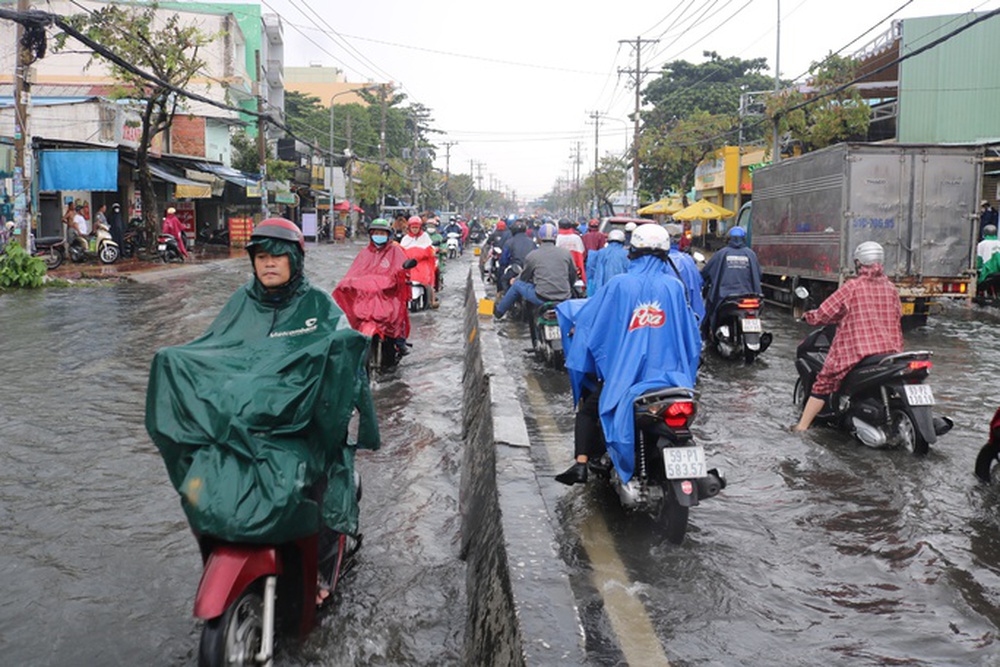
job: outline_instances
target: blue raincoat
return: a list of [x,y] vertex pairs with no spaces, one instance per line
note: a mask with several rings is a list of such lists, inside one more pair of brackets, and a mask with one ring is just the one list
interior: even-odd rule
[[635,398],[649,390],[666,387],[694,388],[700,358],[701,340],[698,325],[688,304],[683,283],[677,279],[669,265],[654,256],[643,256],[631,261],[627,272],[614,278],[589,299],[565,301],[557,307],[569,374],[576,404],[584,387],[594,387],[595,378],[605,383],[599,401],[599,413],[609,453],[624,483],[631,479],[634,469],[634,427],[632,407]]
[[715,310],[726,297],[762,293],[761,284],[761,269],[756,255],[751,249],[747,248],[742,239],[731,239],[726,247],[713,254],[701,271],[702,276],[709,288],[705,298],[711,322],[714,327]]
[[587,277],[587,296],[593,296],[605,284],[615,276],[627,271],[629,265],[628,252],[623,244],[616,242],[609,243],[602,249],[589,252],[585,269]]
[[695,261],[690,255],[672,247],[669,253],[669,257],[678,270],[681,279],[687,287],[690,304],[699,321],[703,320],[706,312],[702,295],[703,279]]

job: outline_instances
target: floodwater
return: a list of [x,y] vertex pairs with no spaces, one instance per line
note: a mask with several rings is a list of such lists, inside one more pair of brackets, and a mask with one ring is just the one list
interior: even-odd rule
[[[672,665],[927,665],[1000,665],[1000,491],[979,486],[972,473],[975,456],[986,437],[989,420],[1000,401],[1000,312],[952,305],[925,327],[905,334],[906,349],[931,349],[934,365],[930,379],[938,404],[935,411],[953,418],[956,426],[921,459],[901,451],[871,451],[834,430],[815,428],[803,436],[786,431],[799,415],[790,400],[796,376],[793,362],[796,344],[810,329],[779,309],[763,312],[776,341],[752,367],[724,361],[707,353],[698,379],[698,414],[693,431],[712,464],[724,470],[730,484],[720,495],[691,510],[688,536],[682,547],[669,544],[646,517],[625,514],[611,489],[599,482],[567,489],[553,480],[545,491],[556,510],[562,545],[586,628],[588,657],[593,664],[662,664],[665,655]],[[527,389],[523,392],[539,476],[554,475],[572,462],[572,400],[565,374],[548,370],[532,358],[524,325],[504,322],[500,331]],[[623,591],[641,603],[642,614],[621,614],[608,602]],[[638,637],[647,626],[658,640],[652,649]]]
[[[0,607],[0,663],[12,665],[195,665],[200,626],[191,614],[201,569],[200,557],[160,458],[142,426],[149,360],[158,347],[186,342],[201,334],[232,292],[249,277],[249,261],[241,258],[142,284],[104,285],[17,292],[0,296],[0,567],[3,603]],[[459,559],[458,493],[461,453],[461,349],[460,316],[465,275],[457,269],[448,277],[440,310],[413,315],[413,352],[397,370],[376,379],[373,386],[383,443],[381,451],[359,453],[357,466],[364,480],[361,523],[365,541],[357,566],[339,588],[337,604],[303,646],[285,651],[280,664],[333,666],[460,664],[465,616],[465,566]],[[315,285],[330,291],[360,247],[349,244],[309,246],[306,272]]]

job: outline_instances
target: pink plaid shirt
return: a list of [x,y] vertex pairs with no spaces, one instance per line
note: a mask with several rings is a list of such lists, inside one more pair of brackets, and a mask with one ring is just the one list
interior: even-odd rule
[[825,363],[812,388],[812,394],[823,396],[836,391],[846,374],[863,358],[870,355],[900,352],[903,348],[901,325],[901,303],[896,288],[884,274],[881,264],[861,266],[857,277],[846,282],[817,309],[804,313],[804,319],[811,325],[837,324],[838,328]]

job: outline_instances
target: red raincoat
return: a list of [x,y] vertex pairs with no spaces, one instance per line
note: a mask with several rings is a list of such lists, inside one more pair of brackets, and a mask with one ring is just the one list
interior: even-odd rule
[[419,236],[415,237],[409,233],[405,235],[400,243],[407,257],[417,260],[417,266],[409,271],[411,281],[432,287],[436,282],[435,278],[437,265],[436,260],[436,252],[429,235],[423,231]]
[[410,326],[408,303],[410,291],[407,282],[406,272],[402,267],[408,256],[396,242],[390,242],[380,248],[371,243],[361,250],[344,277],[333,290],[333,298],[345,313],[352,328],[365,335],[371,336],[378,332],[389,338],[406,338],[409,334]]

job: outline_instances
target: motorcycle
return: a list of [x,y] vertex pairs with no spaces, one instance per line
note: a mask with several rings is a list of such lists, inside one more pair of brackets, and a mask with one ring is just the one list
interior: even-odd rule
[[480,266],[481,276],[485,283],[493,283],[495,286],[498,282],[499,260],[503,249],[499,246],[490,246],[486,255]]
[[[316,625],[317,607],[317,582],[321,577],[329,586],[329,601],[339,582],[354,564],[353,555],[357,547],[346,535],[333,533],[325,537],[315,534],[282,544],[246,544],[225,542],[206,535],[196,535],[202,556],[204,567],[194,603],[194,616],[204,621],[199,646],[198,667],[220,667],[226,665],[272,665],[277,639],[285,637],[304,639]],[[355,472],[357,498],[361,497],[360,479]],[[320,562],[320,550],[332,556]]]
[[[366,368],[370,376],[376,370],[387,370],[397,365],[406,352],[400,349],[395,339],[386,335],[386,325],[384,321],[378,321],[374,319],[361,321],[356,330],[370,338],[369,352],[366,358]],[[405,260],[401,268],[409,270],[415,267],[417,263],[413,258]],[[414,283],[410,283],[411,295]]]
[[[844,378],[838,390],[830,396],[826,406],[816,417],[816,421],[848,432],[864,445],[874,448],[902,447],[917,455],[926,455],[930,446],[953,427],[951,418],[932,415],[935,400],[931,387],[925,382],[932,367],[931,351],[912,351],[868,356],[861,360]],[[836,325],[827,325],[809,333],[797,348],[796,367],[799,375],[793,391],[793,402],[803,408],[809,396],[814,382],[824,363],[836,330]]]
[[532,306],[532,312],[529,325],[533,350],[537,358],[549,366],[557,369],[563,362],[563,351],[560,327],[555,309],[559,302],[547,301],[540,305]]
[[990,422],[990,428],[988,441],[979,451],[975,464],[975,473],[978,478],[985,483],[991,483],[993,474],[993,470],[1000,462],[1000,408],[998,408]]
[[768,348],[772,341],[772,334],[763,330],[763,321],[760,316],[763,296],[751,294],[724,298],[717,308],[713,325],[706,333],[707,342],[725,359],[742,359],[747,363],[752,363],[754,359]]
[[687,531],[690,508],[717,495],[726,485],[725,476],[717,469],[707,467],[704,447],[696,444],[689,427],[696,414],[693,390],[677,387],[666,387],[646,392],[634,400],[633,407],[635,434],[634,475],[624,484],[606,451],[597,462],[591,461],[589,469],[600,477],[607,479],[627,511],[649,514],[662,528],[669,543],[682,544]]
[[68,243],[62,236],[52,236],[36,238],[32,234],[31,247],[32,245],[31,254],[43,260],[47,269],[52,270],[57,269],[65,261],[69,254]]
[[113,239],[110,232],[110,227],[106,224],[98,224],[96,227],[96,250],[99,261],[104,264],[111,264],[117,261],[120,256],[120,249],[117,243]]
[[220,229],[210,229],[206,227],[199,232],[198,237],[199,242],[204,244],[219,245],[229,245],[229,230],[224,228]]
[[425,310],[429,308],[429,298],[426,286],[421,283],[413,281],[407,281],[411,291],[409,303],[408,305],[410,312],[417,312]]
[[456,258],[460,252],[460,234],[455,232],[451,232],[447,234],[446,248],[447,252],[447,258],[452,259]]
[[162,233],[157,236],[157,255],[160,260],[166,263],[175,262],[183,262],[184,258],[180,251],[178,240],[171,234]]
[[132,258],[147,248],[148,244],[143,220],[138,217],[133,217],[129,222],[123,237],[123,241],[121,251],[122,256],[126,258]]

